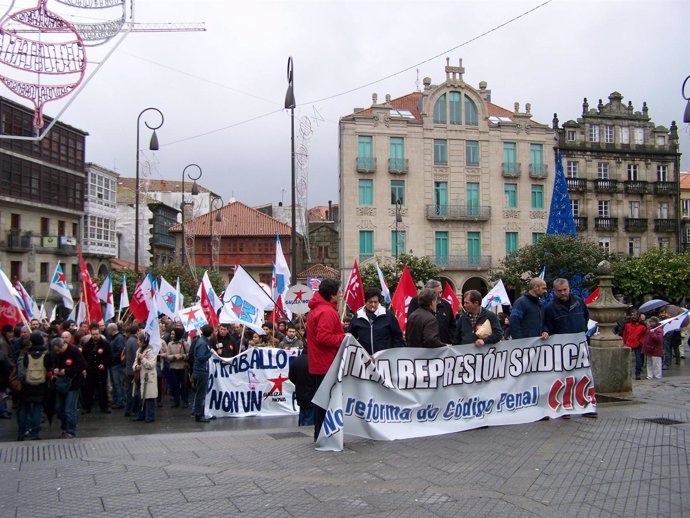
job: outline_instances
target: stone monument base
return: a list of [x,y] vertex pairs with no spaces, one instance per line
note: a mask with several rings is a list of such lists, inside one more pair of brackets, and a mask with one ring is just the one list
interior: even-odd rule
[[631,363],[632,351],[629,347],[613,346],[604,347],[598,346],[593,339],[589,348],[595,388],[597,394],[606,394],[622,396],[628,396],[632,394],[632,384]]

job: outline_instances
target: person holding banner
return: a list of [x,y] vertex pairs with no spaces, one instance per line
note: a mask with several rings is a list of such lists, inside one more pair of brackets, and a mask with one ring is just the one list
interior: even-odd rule
[[[345,335],[337,309],[338,298],[341,293],[339,280],[327,278],[322,281],[317,292],[313,296],[308,304],[310,311],[307,317],[307,326],[306,331],[309,346],[308,363],[308,371],[315,379],[314,394],[317,391],[336,356]],[[326,409],[314,405],[314,442],[317,439],[326,414]]]
[[510,328],[513,339],[518,339],[532,337],[540,337],[545,340],[550,336],[544,329],[544,307],[541,298],[546,294],[547,290],[546,282],[539,277],[535,277],[530,281],[528,291],[518,298],[514,305],[510,315]]
[[[443,290],[441,282],[437,280],[431,279],[425,283],[424,289],[432,289],[436,294],[437,300],[435,312],[435,317],[438,323],[440,341],[446,344],[451,344],[456,334],[456,317],[449,302],[442,298]],[[418,307],[418,298],[412,298],[409,305],[408,312],[408,319]]]
[[423,347],[432,348],[443,347],[451,344],[442,342],[439,333],[439,324],[436,317],[436,312],[438,301],[438,296],[436,291],[431,288],[424,288],[417,297],[418,301],[418,307],[408,318],[406,330],[407,343],[409,347]]
[[349,326],[348,330],[372,357],[376,352],[387,349],[404,346],[400,325],[392,312],[381,305],[382,294],[379,288],[368,288],[365,292],[365,305],[357,311]]
[[463,308],[464,310],[458,318],[457,325],[457,331],[454,343],[459,344],[473,344],[478,348],[499,342],[503,336],[503,330],[496,314],[482,307],[482,296],[480,292],[476,290],[469,290],[464,294],[463,301]]

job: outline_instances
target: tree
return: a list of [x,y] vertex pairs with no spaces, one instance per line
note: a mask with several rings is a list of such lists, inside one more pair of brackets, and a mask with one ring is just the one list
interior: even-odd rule
[[501,278],[508,289],[513,288],[518,292],[524,291],[527,287],[529,280],[540,275],[545,266],[546,272],[545,280],[549,286],[555,279],[560,277],[568,279],[574,292],[580,295],[587,293],[595,287],[597,282],[596,269],[598,264],[605,259],[614,262],[614,258],[604,249],[596,243],[579,238],[562,235],[546,235],[533,244],[519,249],[500,261],[500,268],[491,271],[489,276],[494,282]]
[[655,298],[661,298],[670,302],[679,303],[690,293],[690,252],[677,253],[667,248],[652,248],[639,257],[626,259],[617,263],[614,267],[614,288],[616,292],[622,294],[632,303],[641,303],[646,295]]
[[[439,279],[440,275],[440,268],[426,257],[418,257],[408,254],[399,254],[397,264],[384,264],[380,266],[391,294],[395,291],[401,274],[406,264],[415,283],[425,283],[431,279]],[[374,264],[369,264],[360,268],[360,273],[365,289],[369,287],[379,287],[380,283]]]

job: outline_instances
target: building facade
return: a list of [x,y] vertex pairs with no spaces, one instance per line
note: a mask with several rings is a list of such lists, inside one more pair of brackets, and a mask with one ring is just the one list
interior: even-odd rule
[[[16,137],[30,137],[34,135],[32,110],[0,96],[0,265],[11,280],[19,279],[28,291],[40,301],[46,297],[51,278],[58,262],[62,264],[67,280],[76,296],[79,292],[80,274],[76,246],[81,234],[80,225],[84,210],[85,166],[85,140],[88,133],[58,122],[41,141],[25,140]],[[46,117],[46,126],[52,120]]]
[[84,206],[84,214],[81,227],[81,240],[83,256],[91,275],[105,276],[111,269],[111,260],[117,257],[117,235],[116,231],[117,219],[117,185],[118,173],[107,169],[93,163],[86,163],[86,184]]
[[402,252],[428,257],[441,268],[443,279],[457,291],[476,289],[486,292],[489,269],[499,266],[500,259],[522,246],[530,244],[545,234],[553,179],[555,132],[549,126],[533,121],[529,103],[522,112],[517,102],[512,111],[493,104],[485,81],[475,88],[464,82],[462,62],[459,66],[445,65],[446,81],[436,86],[426,77],[423,91],[379,103],[375,94],[371,107],[354,111],[340,120],[340,262],[345,279],[356,258],[360,264],[375,260],[382,262],[394,260]]
[[[606,105],[600,99],[596,108],[590,108],[586,98],[583,103],[581,117],[564,123],[559,130],[559,144],[578,235],[598,243],[612,253],[635,257],[653,247],[668,247],[678,250],[680,246],[680,233],[679,154],[677,130],[673,122],[671,129],[655,125],[651,120],[646,102],[640,111],[635,111],[631,101],[625,104],[620,93],[614,92],[609,95]],[[554,118],[553,128],[558,129],[558,119]]]
[[680,177],[680,191],[681,203],[680,207],[681,227],[681,251],[686,251],[690,250],[690,172],[681,172]]

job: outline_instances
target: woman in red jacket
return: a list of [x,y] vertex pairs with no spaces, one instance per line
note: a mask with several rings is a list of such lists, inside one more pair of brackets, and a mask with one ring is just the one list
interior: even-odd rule
[[643,339],[642,352],[647,358],[647,379],[662,379],[662,358],[664,353],[663,336],[663,328],[659,324],[659,319],[656,317],[652,317],[648,320],[649,326],[649,330]]
[[639,313],[636,311],[632,311],[630,315],[630,320],[625,323],[622,337],[624,345],[631,348],[635,356],[635,379],[640,381],[642,367],[644,359],[641,348],[643,339],[647,331],[647,326],[639,321]]

